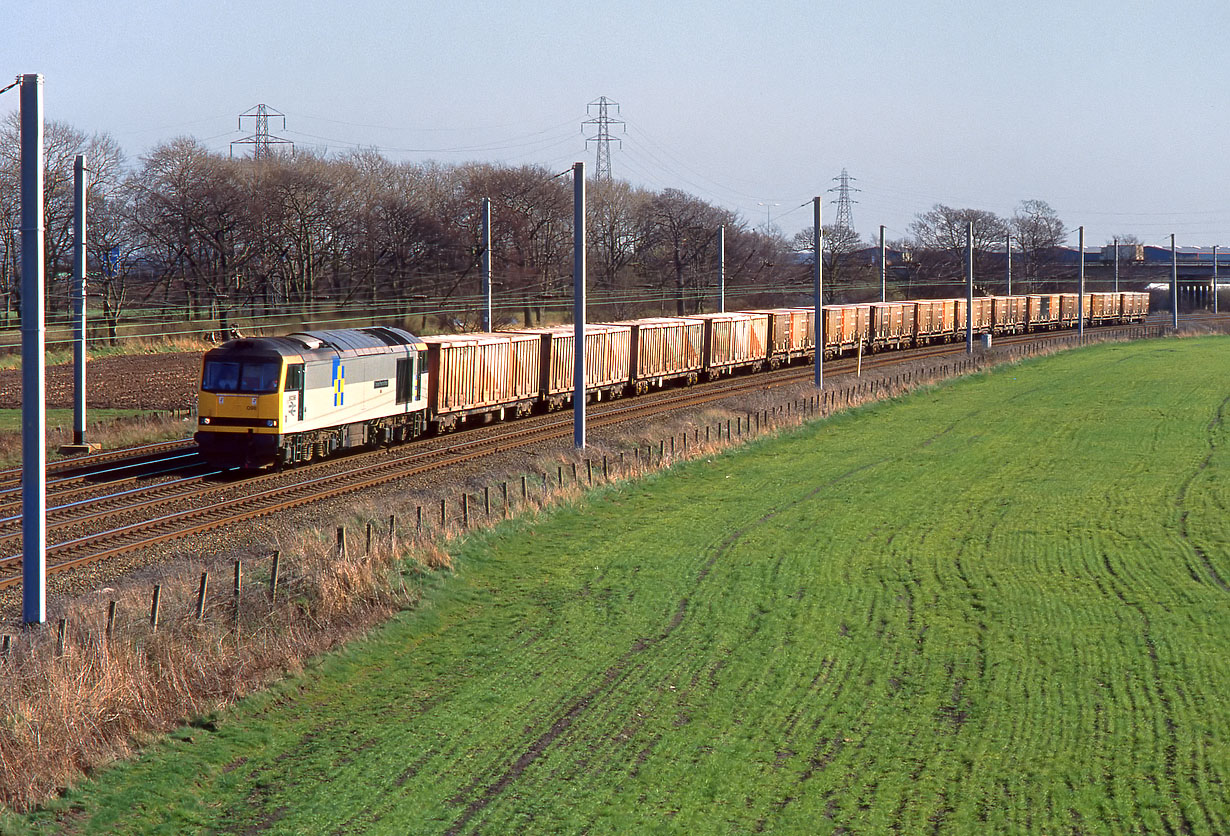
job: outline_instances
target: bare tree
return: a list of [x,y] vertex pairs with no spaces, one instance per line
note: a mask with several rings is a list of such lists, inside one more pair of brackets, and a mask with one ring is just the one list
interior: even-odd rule
[[681,316],[688,312],[688,300],[691,296],[693,310],[701,310],[703,297],[713,283],[717,233],[718,227],[735,222],[732,215],[678,189],[668,188],[653,197],[645,207],[641,220],[645,245],[641,265],[655,275],[660,286],[671,289],[677,315]]
[[1032,199],[1021,201],[1010,220],[1010,230],[1022,254],[1025,281],[1035,288],[1049,267],[1057,261],[1056,256],[1066,237],[1067,231],[1063,222],[1049,204],[1041,200]]
[[[50,311],[68,311],[67,300],[71,275],[75,158],[84,153],[89,171],[87,201],[117,188],[124,158],[120,145],[107,133],[88,134],[62,121],[46,121],[44,128],[44,249],[47,293]],[[0,182],[13,184],[12,190],[4,188],[7,198],[0,201],[0,216],[16,211],[17,187],[20,165],[20,115],[14,111],[0,125]],[[0,242],[0,253],[16,263],[17,241]],[[7,278],[6,291],[17,292],[16,283],[1,265],[0,280]],[[5,223],[5,230],[11,230],[17,225]]]
[[931,283],[951,285],[959,282],[963,274],[966,255],[968,224],[973,223],[973,243],[976,273],[986,273],[990,268],[989,251],[1002,246],[1007,234],[1008,224],[993,212],[975,209],[960,209],[937,204],[932,209],[917,216],[909,228],[920,278]]
[[[856,255],[864,246],[858,234],[848,227],[833,225],[823,225],[822,253],[824,274],[824,303],[831,304],[840,299],[864,295],[857,292],[857,284],[868,277],[868,266],[857,259]],[[814,255],[814,226],[799,231],[792,240],[792,246],[798,252],[805,255]]]

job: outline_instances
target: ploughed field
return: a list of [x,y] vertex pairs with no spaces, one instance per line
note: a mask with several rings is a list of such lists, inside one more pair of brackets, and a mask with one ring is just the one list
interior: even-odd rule
[[1098,346],[1008,367],[843,415],[639,482],[601,491],[538,519],[519,519],[456,545],[456,573],[421,577],[427,602],[304,675],[180,733],[134,762],[108,770],[25,824],[75,832],[428,833],[588,832],[967,833],[1230,833],[1230,487],[1227,482],[1230,338],[1200,338]]
[[[195,407],[201,367],[201,353],[182,352],[144,355],[116,355],[89,359],[87,375],[87,398],[89,407],[133,410],[171,410]],[[45,373],[46,403],[49,408],[72,408],[74,395],[73,366],[70,362],[47,366]],[[0,369],[0,409],[18,409],[22,403],[22,369]]]

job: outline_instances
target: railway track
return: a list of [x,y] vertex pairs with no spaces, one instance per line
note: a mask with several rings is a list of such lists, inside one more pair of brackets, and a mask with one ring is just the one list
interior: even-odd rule
[[[228,482],[219,471],[183,474],[152,485],[140,486],[141,479],[157,478],[158,469],[191,463],[190,441],[139,448],[135,457],[122,459],[124,451],[77,460],[53,472],[63,474],[56,506],[49,515],[48,574],[63,573],[104,559],[309,504],[466,463],[500,452],[530,448],[572,437],[571,411],[495,425],[461,439],[447,436],[424,448],[418,444],[367,453],[287,472],[272,472]],[[638,398],[591,405],[587,424],[595,429],[728,400],[743,393],[759,392],[811,380],[815,370],[810,365],[789,367],[756,375],[728,378],[689,389],[662,391]],[[928,358],[965,355],[964,343],[950,343],[888,353],[826,360],[826,380],[849,375],[860,366],[865,372]],[[0,556],[0,590],[20,584],[20,534],[13,531],[19,523],[11,502],[0,506]],[[1003,336],[995,344],[1010,346],[1026,342],[1073,341],[1071,331]],[[1119,333],[1140,336],[1145,325],[1099,328],[1089,337],[1100,339]],[[107,519],[140,515],[137,521],[107,526]],[[9,502],[6,486],[0,480],[0,502]],[[344,461],[341,471],[319,469]],[[120,484],[134,484],[132,488],[114,491]],[[104,494],[90,494],[102,485]]]

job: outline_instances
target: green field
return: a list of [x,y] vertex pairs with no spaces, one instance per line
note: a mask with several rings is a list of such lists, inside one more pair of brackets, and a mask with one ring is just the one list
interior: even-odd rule
[[1230,833],[1230,490],[1227,480],[1230,338],[1204,338],[1094,347],[1002,369],[838,417],[625,487],[601,491],[536,521],[518,520],[459,545],[456,576],[427,578],[426,604],[298,678],[153,748],[141,760],[105,771],[57,805],[12,827],[97,833],[746,833]]
[[[90,408],[87,412],[87,418],[91,423],[111,421],[150,414],[151,410],[116,409]],[[45,426],[71,429],[74,424],[74,410],[70,408],[55,408],[45,410]],[[20,432],[22,424],[22,409],[0,409],[0,432]]]

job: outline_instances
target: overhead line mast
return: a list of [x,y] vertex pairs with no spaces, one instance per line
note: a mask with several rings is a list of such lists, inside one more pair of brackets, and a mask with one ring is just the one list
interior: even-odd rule
[[[585,138],[587,145],[592,142],[597,144],[595,179],[608,181],[612,179],[610,151],[611,136],[610,129],[612,125],[621,125],[626,127],[626,122],[611,117],[609,111],[612,106],[618,114],[620,104],[602,96],[587,104],[587,115],[594,108],[598,108],[598,116],[582,121],[582,132],[589,125],[596,125],[597,135]],[[617,139],[613,141],[620,143],[622,149],[622,140]]]

